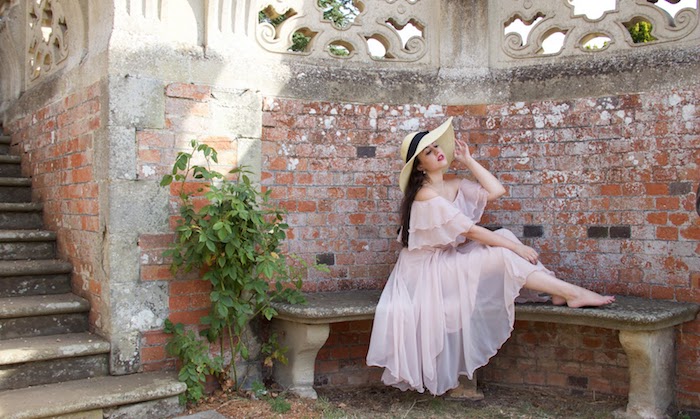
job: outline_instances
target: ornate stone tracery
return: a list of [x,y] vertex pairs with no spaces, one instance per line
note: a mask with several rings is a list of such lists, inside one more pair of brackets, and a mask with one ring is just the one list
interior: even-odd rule
[[[691,37],[698,37],[698,5],[696,0],[695,8],[684,8],[673,17],[658,5],[659,1],[635,0],[633,4],[616,0],[614,9],[604,10],[599,17],[591,18],[581,12],[568,0],[560,0],[556,2],[539,0],[513,1],[509,11],[505,5],[502,9],[504,14],[501,20],[502,51],[509,57],[520,59],[547,56],[565,56],[587,54],[609,50],[618,50],[643,47],[656,44],[677,41]],[[640,22],[651,24],[653,41],[644,43],[635,43],[630,34],[629,27]],[[561,47],[558,51],[548,52],[542,47],[545,41],[556,32],[564,35]],[[529,33],[524,39],[518,32],[506,32],[509,25],[519,19],[525,27],[529,26]],[[602,46],[590,47],[588,43],[595,38],[602,38],[606,41]],[[677,4],[679,0],[660,0]]]
[[42,76],[52,73],[57,69],[59,64],[68,57],[68,27],[61,3],[57,0],[31,0],[27,12],[27,80],[32,83]]
[[[263,11],[268,18],[258,22],[256,30],[256,38],[260,46],[270,52],[299,55],[314,58],[336,58],[375,61],[412,62],[429,60],[428,38],[432,35],[431,26],[439,11],[434,3],[421,2],[417,0],[391,0],[367,2],[353,1],[356,11],[343,26],[323,17],[323,9],[317,1],[291,0],[264,0],[259,3],[259,10]],[[292,50],[295,34],[302,34],[310,38],[306,47],[301,51]],[[370,41],[378,42],[384,50],[382,56],[370,48]],[[415,30],[411,36],[402,36],[401,32],[409,23]],[[344,49],[348,54],[335,54],[332,47]],[[281,22],[275,23],[276,19],[281,16],[285,17]]]

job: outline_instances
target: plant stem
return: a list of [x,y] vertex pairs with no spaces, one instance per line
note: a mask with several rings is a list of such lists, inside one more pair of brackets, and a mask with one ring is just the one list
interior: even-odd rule
[[232,351],[231,366],[233,370],[234,382],[236,391],[240,387],[237,376],[236,361],[236,357],[239,351],[239,346],[240,342],[237,343],[234,351],[233,336],[233,330],[232,332],[230,321],[227,321],[227,328],[229,336],[229,341],[230,347]]

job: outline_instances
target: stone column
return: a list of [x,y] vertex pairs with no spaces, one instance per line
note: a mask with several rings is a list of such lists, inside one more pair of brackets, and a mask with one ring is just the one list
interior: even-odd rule
[[317,354],[328,338],[330,329],[329,324],[306,324],[277,319],[273,319],[273,328],[278,332],[280,344],[288,348],[287,357],[289,362],[285,365],[276,363],[273,374],[276,381],[289,391],[303,398],[317,399],[317,394],[313,388],[314,379],[315,361]]
[[625,411],[618,411],[616,416],[626,418],[664,418],[666,410],[673,400],[675,388],[674,377],[674,332],[673,327],[654,331],[630,331],[620,330],[619,339],[628,357],[630,380],[630,384],[627,407]]

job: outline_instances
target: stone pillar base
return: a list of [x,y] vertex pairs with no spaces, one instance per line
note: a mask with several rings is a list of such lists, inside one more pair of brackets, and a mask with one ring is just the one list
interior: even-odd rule
[[674,332],[673,327],[654,331],[632,331],[620,330],[619,339],[627,355],[629,366],[630,379],[627,409],[615,412],[615,416],[621,418],[642,418],[647,419],[666,418],[665,412],[672,402],[675,390],[674,381],[675,364],[674,359]]
[[482,391],[478,390],[476,372],[471,380],[464,376],[459,376],[459,387],[449,391],[447,394],[447,399],[461,400],[477,401],[485,399]]
[[287,348],[286,356],[288,360],[287,365],[276,363],[273,369],[273,375],[276,382],[293,394],[303,398],[317,399],[317,392],[313,389],[315,362],[317,354],[328,338],[330,329],[329,324],[305,324],[279,319],[273,319],[272,328],[278,332],[280,345]]

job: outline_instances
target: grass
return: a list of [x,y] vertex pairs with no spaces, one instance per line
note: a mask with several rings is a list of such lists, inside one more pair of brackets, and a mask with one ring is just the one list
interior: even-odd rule
[[[614,418],[614,411],[625,406],[627,401],[625,396],[606,396],[587,394],[572,394],[560,389],[487,385],[482,387],[486,399],[476,402],[447,400],[443,398],[414,392],[405,392],[384,386],[323,388],[318,388],[319,400],[300,399],[281,391],[271,391],[261,388],[247,394],[223,392],[210,396],[206,402],[189,410],[188,414],[209,410],[215,410],[227,418],[241,418],[264,419],[270,418],[295,419],[455,419],[473,418],[486,419],[578,419],[605,419]],[[700,419],[695,413],[678,412],[668,417],[672,419]]]

